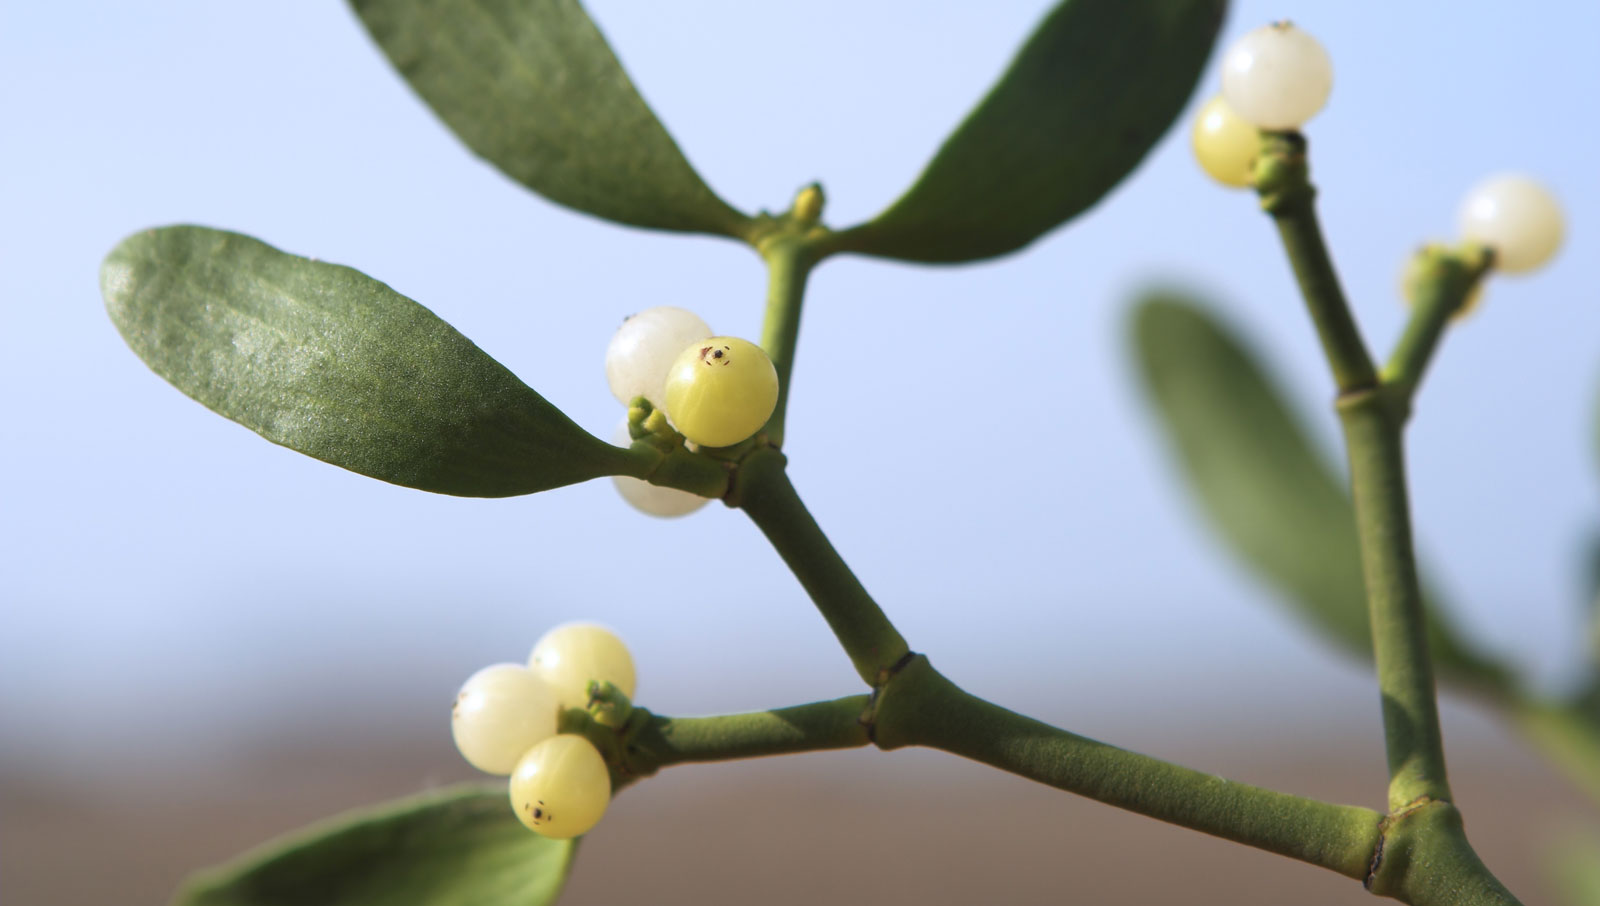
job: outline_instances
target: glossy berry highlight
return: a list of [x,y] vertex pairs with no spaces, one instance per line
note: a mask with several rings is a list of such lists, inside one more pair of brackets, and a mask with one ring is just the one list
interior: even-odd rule
[[661,306],[644,310],[628,318],[613,336],[607,348],[605,366],[608,383],[614,396],[625,405],[642,395],[658,408],[664,407],[664,385],[667,373],[679,353],[689,344],[713,335],[710,327],[694,313],[673,306]]
[[682,350],[668,373],[666,383],[666,413],[678,430],[688,439],[703,446],[722,447],[738,443],[750,437],[767,422],[775,408],[778,396],[778,378],[772,362],[760,347],[739,338],[722,336],[705,339]]
[[1333,72],[1330,58],[1320,43],[1308,33],[1285,21],[1258,28],[1241,37],[1228,50],[1223,59],[1222,92],[1228,104],[1239,116],[1259,129],[1277,131],[1297,129],[1322,109],[1331,93]]
[[529,667],[544,680],[553,691],[560,708],[585,708],[588,703],[589,682],[610,682],[631,699],[636,689],[634,662],[625,644],[610,629],[591,623],[568,623],[553,628],[537,641],[529,658]]
[[458,693],[452,711],[452,736],[459,751],[470,764],[486,773],[502,775],[510,774],[521,756],[531,747],[557,733],[558,697],[549,684],[529,668],[516,664],[496,664],[482,669],[469,678]]
[[1260,131],[1242,118],[1218,94],[1201,108],[1191,129],[1191,146],[1197,162],[1212,179],[1225,186],[1239,188],[1252,186],[1254,181],[1254,165],[1260,149]]
[[552,838],[565,839],[585,834],[600,820],[609,804],[611,793],[609,773],[602,756],[589,740],[579,735],[562,734],[547,739],[529,749],[516,764],[509,783],[509,795],[512,807],[520,821],[541,835]]
[[1458,219],[1462,239],[1491,247],[1495,253],[1494,268],[1509,273],[1520,273],[1535,270],[1551,259],[1562,244],[1565,230],[1562,211],[1553,194],[1536,181],[1522,175],[1502,174],[1487,179],[1473,188],[1463,199]]

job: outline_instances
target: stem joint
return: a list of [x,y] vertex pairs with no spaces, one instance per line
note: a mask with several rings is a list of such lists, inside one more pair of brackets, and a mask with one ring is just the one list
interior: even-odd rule
[[876,724],[878,705],[890,682],[915,660],[924,657],[917,652],[908,651],[892,664],[879,670],[858,723],[865,727],[868,739],[874,746],[878,745]]

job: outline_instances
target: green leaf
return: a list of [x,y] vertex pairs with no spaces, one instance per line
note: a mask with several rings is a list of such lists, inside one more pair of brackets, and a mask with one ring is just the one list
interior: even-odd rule
[[101,284],[110,316],[129,345],[152,369],[194,399],[276,443],[362,474],[404,486],[453,495],[496,497],[530,493],[604,475],[636,473],[629,453],[594,438],[455,330],[426,309],[356,270],[286,254],[250,237],[201,227],[179,226],[136,233],[113,250],[102,267]]
[[[1372,642],[1353,507],[1344,484],[1247,348],[1198,306],[1174,293],[1154,293],[1139,301],[1134,322],[1136,355],[1144,385],[1191,487],[1214,528],[1248,566],[1274,586],[1306,622],[1349,651],[1370,659]],[[1501,691],[1511,686],[1505,668],[1471,649],[1446,622],[1435,597],[1423,592],[1429,601],[1431,651],[1441,674]]]
[[743,236],[748,219],[721,200],[700,178],[633,85],[594,23],[574,0],[351,0],[351,5],[388,58],[423,99],[469,148],[512,178],[553,201],[606,219],[641,227]]
[[998,82],[944,144],[913,186],[877,219],[829,237],[823,248],[924,262],[960,262],[996,256],[1016,250],[1094,205],[1137,166],[1181,111],[1205,63],[1226,9],[1226,0],[1064,0],[1047,16]]
[[325,904],[360,904],[364,906],[538,906],[554,902],[566,880],[576,849],[576,841],[545,839],[522,825],[512,812],[502,784],[455,787],[340,816],[245,854],[234,862],[190,878],[176,896],[172,906],[321,906]]
[[1538,747],[1549,761],[1563,771],[1571,782],[1589,796],[1596,804],[1600,804],[1600,697],[1592,684],[1574,697],[1542,700],[1526,697],[1513,699],[1511,711],[1526,737]]
[[1554,847],[1547,858],[1557,887],[1563,894],[1563,901],[1570,906],[1600,906],[1600,836],[1585,832],[1577,832],[1569,835]]

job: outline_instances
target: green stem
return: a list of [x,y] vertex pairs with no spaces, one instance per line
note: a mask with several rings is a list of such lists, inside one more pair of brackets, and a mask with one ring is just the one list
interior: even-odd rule
[[773,448],[754,450],[740,465],[729,500],[746,511],[798,579],[839,640],[863,680],[874,687],[882,683],[890,669],[909,653],[909,646],[854,575],[812,517],[786,475],[784,455]]
[[1438,298],[1422,299],[1386,376],[1394,383],[1381,383],[1341,289],[1316,218],[1304,138],[1296,133],[1265,133],[1255,181],[1264,208],[1274,218],[1340,391],[1338,406],[1345,435],[1382,707],[1390,779],[1388,797],[1391,815],[1385,819],[1367,883],[1370,890],[1415,904],[1504,904],[1517,902],[1477,858],[1462,832],[1459,814],[1451,804],[1428,640],[1428,627],[1417,576],[1404,462],[1403,429],[1412,396],[1448,318],[1483,271],[1481,261],[1458,274],[1438,274],[1429,291]]
[[684,763],[698,763],[867,746],[870,741],[867,726],[861,721],[871,702],[866,694],[773,710],[701,718],[671,718],[652,715],[630,740],[629,760],[642,756],[647,759],[650,769]]
[[1460,812],[1449,802],[1423,800],[1384,819],[1381,843],[1365,886],[1374,894],[1391,897],[1416,906],[1518,906],[1519,902],[1485,866],[1467,841]]
[[1382,373],[1383,384],[1391,388],[1392,400],[1405,412],[1409,412],[1411,402],[1450,319],[1460,312],[1479,285],[1492,260],[1489,251],[1476,245],[1458,251],[1436,247],[1422,249],[1413,263],[1414,277],[1408,290],[1413,308],[1408,324]]
[[801,311],[807,279],[816,260],[804,236],[782,232],[769,237],[758,248],[768,268],[768,292],[761,344],[773,362],[778,378],[778,397],[775,409],[765,428],[769,444],[782,446],[793,362],[798,339]]
[[[1390,774],[1389,802],[1394,810],[1423,797],[1448,800],[1449,796],[1427,636],[1412,540],[1401,434],[1403,419],[1388,388],[1381,386],[1341,288],[1316,219],[1304,137],[1291,133],[1265,133],[1255,181],[1264,209],[1273,216],[1340,390],[1339,404],[1351,468],[1351,479],[1383,712]],[[1419,361],[1425,361],[1433,342],[1420,333],[1409,346]]]
[[1017,714],[968,694],[934,670],[924,657],[916,657],[885,688],[875,714],[875,739],[885,749],[916,745],[939,749],[1111,805],[1316,865],[1355,879],[1366,879],[1379,840],[1380,814],[1365,808],[1331,804],[1243,784],[1094,741]]
[[1272,216],[1340,390],[1345,392],[1373,387],[1378,379],[1374,366],[1346,300],[1323,238],[1314,203],[1316,191],[1310,182],[1304,138],[1296,132],[1263,134],[1263,145],[1256,172],[1256,186],[1264,210]]
[[1340,397],[1339,408],[1349,457],[1351,480],[1383,714],[1390,777],[1389,796],[1390,809],[1399,809],[1420,798],[1450,800],[1427,634],[1427,621],[1421,598],[1413,546],[1400,422],[1382,390],[1370,390]]

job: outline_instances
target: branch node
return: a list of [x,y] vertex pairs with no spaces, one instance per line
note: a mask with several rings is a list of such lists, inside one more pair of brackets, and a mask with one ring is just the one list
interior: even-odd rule
[[1370,893],[1383,862],[1389,832],[1395,824],[1407,816],[1428,805],[1446,801],[1427,796],[1421,796],[1401,808],[1381,818],[1378,823],[1378,837],[1363,886]]
[[858,723],[866,729],[868,739],[875,746],[877,745],[876,724],[877,708],[881,695],[891,680],[913,661],[922,656],[916,652],[908,651],[892,664],[879,670],[863,711],[858,719]]

